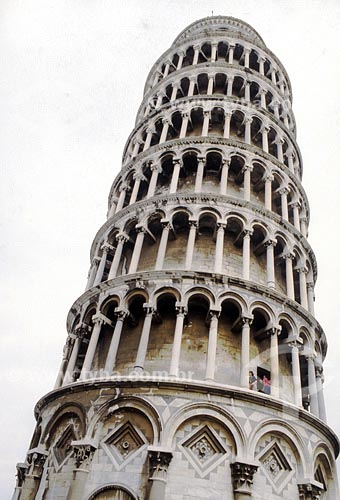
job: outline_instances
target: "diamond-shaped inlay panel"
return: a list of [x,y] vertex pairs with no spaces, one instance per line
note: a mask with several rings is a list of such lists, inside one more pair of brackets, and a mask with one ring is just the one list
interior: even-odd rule
[[258,457],[263,467],[264,472],[272,485],[277,492],[281,491],[287,483],[291,477],[293,473],[293,469],[280,446],[277,442],[271,443],[265,449],[259,457]]
[[205,424],[180,443],[184,453],[195,468],[200,474],[203,477],[209,473],[221,460],[224,460],[228,453],[218,436],[214,431]]
[[55,444],[53,448],[53,458],[55,462],[55,465],[57,469],[63,464],[67,457],[72,454],[72,449],[71,442],[76,439],[73,427],[72,426],[68,426],[60,437]]
[[139,429],[135,428],[130,422],[127,422],[110,432],[103,444],[103,447],[111,459],[117,466],[119,469],[121,464],[125,464],[141,450],[146,445],[147,441],[146,439]]

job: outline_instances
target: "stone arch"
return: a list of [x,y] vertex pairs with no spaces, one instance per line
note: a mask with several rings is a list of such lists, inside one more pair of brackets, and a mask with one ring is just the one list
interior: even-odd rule
[[146,290],[140,289],[135,289],[127,295],[124,301],[128,314],[124,321],[121,334],[121,340],[117,352],[115,369],[119,374],[124,375],[129,374],[134,367],[145,316],[145,311],[144,304],[148,304],[148,294]]
[[[243,216],[234,212],[230,212],[226,217],[227,224],[225,229],[224,246],[224,267],[221,271],[235,277],[242,277],[243,255],[243,251],[242,247],[243,243],[243,234],[246,224],[245,220]],[[230,255],[233,255],[233,261],[230,260]]]
[[107,418],[113,413],[118,413],[123,410],[135,410],[144,415],[144,417],[148,419],[152,428],[153,436],[152,444],[157,445],[159,442],[164,427],[164,423],[162,418],[156,407],[149,401],[143,397],[139,396],[119,396],[119,391],[117,388],[117,397],[110,399],[100,406],[89,423],[87,435],[90,439],[96,439],[99,432],[101,432],[101,427],[100,423]]
[[206,418],[210,418],[220,422],[223,425],[231,432],[235,445],[235,454],[238,456],[244,456],[245,454],[246,441],[247,441],[244,431],[235,417],[225,409],[212,403],[191,403],[181,408],[172,415],[167,422],[163,432],[162,443],[166,447],[171,447],[177,429],[185,422],[198,415],[201,415]]
[[[251,433],[249,440],[250,445],[249,450],[249,456],[258,461],[259,467],[254,477],[253,490],[255,494],[263,491],[263,482],[265,481],[267,485],[268,495],[272,496],[280,494],[286,488],[290,488],[289,494],[291,498],[298,498],[298,490],[296,485],[298,478],[305,477],[308,466],[308,452],[297,430],[286,422],[273,419],[260,422]],[[280,474],[275,473],[277,469]]]
[[313,468],[311,474],[317,482],[321,483],[323,490],[322,500],[332,500],[333,498],[337,498],[338,494],[336,482],[334,479],[336,477],[335,466],[335,462],[334,458],[331,453],[330,448],[326,443],[319,442],[314,452],[313,460],[311,464]]
[[87,500],[139,500],[139,497],[129,488],[123,484],[117,483],[109,483],[95,489],[87,498]]

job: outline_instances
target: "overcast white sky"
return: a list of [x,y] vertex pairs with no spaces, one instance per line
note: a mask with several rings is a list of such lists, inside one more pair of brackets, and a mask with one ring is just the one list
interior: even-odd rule
[[1,230],[1,350],[0,359],[2,398],[0,425],[2,447],[0,473],[0,499],[10,498],[14,485],[15,463],[24,460],[34,427],[33,406],[42,395],[53,388],[66,336],[65,321],[69,308],[85,287],[91,241],[105,219],[108,193],[113,179],[119,170],[124,143],[133,127],[146,76],[153,63],[170,45],[179,32],[194,20],[211,15],[232,15],[250,23],[284,64],[292,82],[299,143],[304,161],[303,183],[311,205],[310,241],[318,259],[319,275],[316,291],[316,313],[327,334],[329,349],[325,366],[325,389],[329,424],[340,434],[339,368],[340,364],[340,262],[339,256],[340,174],[340,97],[340,2],[336,0],[261,0],[197,1],[173,0],[1,0],[0,5],[0,145],[2,163],[1,198],[2,207]]

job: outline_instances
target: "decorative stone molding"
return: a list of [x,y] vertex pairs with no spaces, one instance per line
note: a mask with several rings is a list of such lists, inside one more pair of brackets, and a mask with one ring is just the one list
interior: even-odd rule
[[96,446],[92,443],[87,442],[83,441],[73,441],[71,444],[73,448],[73,454],[75,461],[76,467],[78,468],[82,465],[88,465],[91,463],[94,453],[96,450]]
[[234,493],[246,494],[251,495],[252,488],[254,475],[258,469],[258,465],[241,462],[235,462],[230,464],[232,476],[233,486]]
[[167,475],[168,468],[172,459],[173,455],[172,451],[167,449],[162,449],[150,447],[148,449],[149,465],[149,469],[150,479],[161,478],[165,479]]
[[321,500],[321,496],[323,491],[323,486],[319,483],[305,482],[307,483],[302,483],[298,484],[299,495],[299,499],[302,500]]

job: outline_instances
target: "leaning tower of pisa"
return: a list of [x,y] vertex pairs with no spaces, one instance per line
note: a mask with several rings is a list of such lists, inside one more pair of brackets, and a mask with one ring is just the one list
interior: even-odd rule
[[67,320],[68,335],[55,388],[36,403],[36,427],[25,462],[18,464],[18,480],[13,498],[21,500],[204,500],[280,500],[335,500],[339,498],[335,465],[340,443],[327,425],[323,395],[323,362],[327,348],[326,336],[314,315],[314,285],[317,273],[315,256],[308,242],[309,205],[302,183],[302,161],[297,142],[290,81],[284,67],[252,27],[232,17],[215,16],[196,21],[179,34],[172,45],[153,66],[146,81],[143,99],[123,154],[122,167],[111,187],[107,219],[95,236],[91,250],[91,264],[86,289],[72,305]]

